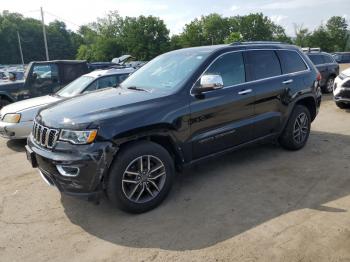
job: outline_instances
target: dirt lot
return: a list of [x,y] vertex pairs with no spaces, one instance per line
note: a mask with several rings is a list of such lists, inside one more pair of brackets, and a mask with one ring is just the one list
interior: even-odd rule
[[180,175],[168,199],[157,209],[143,215],[130,215],[111,208],[107,201],[103,201],[99,206],[69,197],[61,197],[55,188],[49,187],[42,181],[36,170],[30,168],[23,152],[23,143],[0,141],[0,261],[194,261],[350,261],[350,111],[338,110],[329,96],[324,98],[320,114],[313,124],[309,143],[302,151],[288,152],[275,145],[256,146],[242,150],[191,169]]

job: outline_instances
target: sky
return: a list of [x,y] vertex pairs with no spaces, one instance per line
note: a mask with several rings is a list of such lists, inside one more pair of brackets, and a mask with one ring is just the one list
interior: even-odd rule
[[156,0],[101,0],[97,1],[79,0],[0,0],[0,11],[7,10],[21,13],[25,16],[40,19],[40,14],[39,10],[42,5],[45,15],[45,23],[58,19],[64,21],[69,29],[76,31],[79,26],[94,21],[98,17],[103,17],[111,10],[116,10],[123,16],[153,15],[162,18],[169,29],[171,34],[177,34],[182,32],[184,25],[188,23],[195,18],[215,12],[225,16],[245,15],[251,13],[261,12],[270,17],[276,23],[282,25],[285,29],[288,35],[293,36],[295,24],[304,26],[312,30],[332,16],[336,15],[345,17],[349,23],[350,15],[350,0],[244,0],[218,0],[214,1],[206,0],[170,0],[166,1]]

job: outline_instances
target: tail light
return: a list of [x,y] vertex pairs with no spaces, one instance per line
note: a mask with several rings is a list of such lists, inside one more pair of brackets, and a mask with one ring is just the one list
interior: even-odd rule
[[318,71],[317,78],[316,77],[317,81],[321,81],[322,77],[320,73]]

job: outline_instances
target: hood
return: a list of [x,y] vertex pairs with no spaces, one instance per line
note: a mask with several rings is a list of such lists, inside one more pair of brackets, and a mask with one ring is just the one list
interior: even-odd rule
[[341,72],[342,74],[347,76],[350,77],[350,68],[347,69]]
[[4,115],[8,113],[20,113],[21,111],[40,106],[43,106],[57,101],[61,99],[58,97],[51,96],[47,95],[47,96],[38,97],[25,100],[13,103],[4,107],[1,111],[1,114]]
[[47,126],[55,128],[87,128],[88,125],[105,119],[109,119],[117,116],[134,112],[139,112],[147,108],[156,106],[155,99],[166,96],[167,94],[156,92],[149,92],[123,89],[121,88],[112,88],[103,90],[81,95],[61,102],[45,108],[38,113],[37,120]]

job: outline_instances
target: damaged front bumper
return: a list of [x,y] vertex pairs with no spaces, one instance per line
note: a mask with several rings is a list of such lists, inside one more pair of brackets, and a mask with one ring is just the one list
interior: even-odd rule
[[36,144],[33,139],[32,135],[29,135],[27,145],[27,157],[35,168],[37,167],[43,179],[49,184],[57,187],[59,191],[65,194],[88,199],[97,197],[103,189],[103,178],[107,173],[110,165],[118,148],[110,142],[98,142],[87,145],[73,145],[67,142],[57,142],[53,150],[46,149]]

